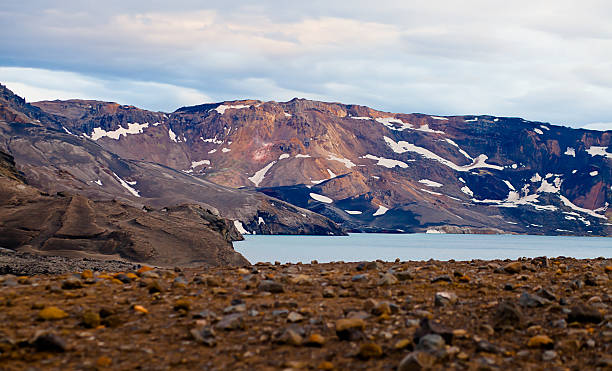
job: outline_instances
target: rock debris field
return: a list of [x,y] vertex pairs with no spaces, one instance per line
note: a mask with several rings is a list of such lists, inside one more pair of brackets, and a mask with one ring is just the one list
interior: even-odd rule
[[237,268],[193,269],[161,269],[143,266],[113,265],[104,271],[78,270],[66,273],[21,275],[17,273],[0,275],[0,370],[182,369],[187,370],[276,370],[280,369],[341,370],[403,370],[442,369],[488,370],[503,369],[565,370],[612,369],[612,262],[608,259],[540,258],[512,261],[385,262],[286,264],[258,264]]

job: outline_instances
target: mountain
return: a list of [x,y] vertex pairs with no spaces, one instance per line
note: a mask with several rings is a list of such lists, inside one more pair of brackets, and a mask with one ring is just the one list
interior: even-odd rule
[[145,210],[115,201],[93,201],[83,196],[60,193],[52,196],[26,184],[22,175],[16,170],[14,161],[10,155],[0,151],[0,247],[44,254],[75,256],[95,258],[114,258],[163,266],[185,265],[232,266],[248,264],[247,260],[232,249],[231,241],[240,237],[231,222],[214,215],[203,208],[191,205],[184,205],[164,210]]
[[[106,149],[94,140],[73,133],[67,128],[73,126],[70,116],[74,109],[61,110],[66,116],[60,116],[25,103],[5,88],[0,98],[0,107],[6,114],[0,117],[0,149],[14,157],[18,168],[29,184],[47,193],[68,192],[82,195],[96,201],[118,200],[138,208],[161,208],[187,204],[198,205],[214,214],[233,220],[236,227],[243,232],[245,227],[254,232],[264,234],[307,234],[344,235],[343,231],[335,223],[316,213],[303,209],[253,190],[240,190],[219,185],[155,162],[124,158]],[[137,117],[154,118],[157,114],[112,104],[100,104],[101,121],[108,125],[119,125],[116,120],[132,119]],[[161,158],[165,158],[164,150],[161,145],[156,151]],[[39,120],[30,116],[31,111],[38,113]]]
[[[604,132],[569,128],[515,118],[486,116],[463,116],[441,117],[422,114],[398,114],[379,111],[363,106],[294,99],[288,102],[235,101],[180,108],[172,113],[150,112],[133,107],[94,101],[47,101],[32,104],[44,112],[58,117],[67,130],[127,159],[159,163],[199,179],[230,187],[254,189],[330,218],[349,230],[373,232],[419,232],[556,234],[609,236],[611,232],[612,172],[611,131]],[[244,228],[259,233],[254,222]]]

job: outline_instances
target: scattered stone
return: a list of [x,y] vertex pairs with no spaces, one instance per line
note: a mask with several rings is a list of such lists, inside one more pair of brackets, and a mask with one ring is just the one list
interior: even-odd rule
[[215,326],[216,329],[221,330],[229,331],[236,330],[243,330],[245,327],[244,318],[244,314],[240,313],[237,313],[224,316]]
[[304,318],[305,317],[296,312],[290,312],[287,317],[287,320],[292,323],[299,322],[303,320]]
[[135,311],[144,314],[148,314],[149,312],[146,308],[140,305],[134,305],[133,308]]
[[521,328],[523,320],[523,316],[521,310],[515,303],[507,301],[501,301],[497,306],[495,311],[493,315],[492,322],[494,329],[512,329]]
[[530,348],[544,348],[551,349],[554,345],[554,341],[549,337],[545,335],[537,335],[532,337],[528,340],[527,345]]
[[304,332],[302,329],[294,328],[286,328],[280,335],[276,340],[277,343],[286,344],[297,346],[301,345],[304,340],[303,338]]
[[553,350],[546,350],[542,355],[542,360],[546,362],[552,361],[558,357],[558,354]]
[[215,334],[214,330],[208,327],[201,327],[197,328],[190,329],[190,334],[192,335],[193,339],[199,343],[209,347],[214,347],[217,343],[216,344]]
[[442,275],[436,277],[431,280],[431,283],[444,282],[446,282],[451,283],[452,281],[451,277],[448,275]]
[[367,281],[367,275],[365,274],[356,274],[358,275],[354,275],[351,279],[351,281],[355,282],[362,281]]
[[317,333],[313,333],[308,337],[304,343],[304,345],[314,347],[322,347],[325,343],[325,338],[321,335]]
[[408,271],[400,271],[394,273],[395,277],[400,281],[414,280],[414,275],[412,272]]
[[434,305],[436,306],[440,306],[453,305],[457,302],[458,298],[456,294],[452,292],[437,292],[434,297]]
[[434,334],[439,335],[443,338],[446,343],[451,344],[453,337],[453,330],[443,325],[436,321],[431,320],[427,318],[422,318],[420,321],[420,327],[415,331],[414,336],[414,342],[418,344],[420,342],[420,338],[429,334]]
[[375,343],[364,343],[363,345],[362,343],[357,354],[357,357],[366,360],[372,358],[377,358],[382,356],[383,354],[382,348],[379,345]]
[[45,308],[39,312],[38,317],[39,319],[44,320],[59,320],[68,317],[68,313],[54,306],[50,306]]
[[596,309],[583,304],[579,304],[573,307],[568,315],[568,322],[570,323],[574,322],[585,323],[599,323],[603,321],[603,315]]
[[530,308],[538,307],[542,307],[550,303],[551,302],[537,295],[533,295],[526,292],[523,292],[520,297],[519,300],[519,304],[524,307],[532,307]]
[[55,334],[39,330],[34,336],[31,344],[35,347],[37,351],[42,352],[65,352],[68,348],[67,344],[64,339],[59,336]]
[[476,346],[477,352],[484,352],[493,354],[497,354],[501,353],[501,349],[495,345],[485,340],[481,340],[476,343],[477,347]]
[[518,262],[513,262],[505,265],[504,267],[503,265],[503,269],[506,273],[513,274],[520,273],[521,269],[522,271],[523,263],[516,261]]
[[259,291],[261,291],[273,293],[283,293],[284,291],[283,285],[275,281],[271,280],[262,280],[259,285],[258,287]]
[[356,341],[364,338],[363,332],[365,329],[365,321],[361,319],[355,318],[349,319],[341,319],[337,321],[335,326],[336,330],[336,334],[340,340]]
[[181,311],[179,310],[185,311],[189,311],[191,307],[191,301],[184,299],[180,299],[176,301],[175,302],[173,308],[176,311]]
[[81,322],[85,328],[95,328],[101,325],[101,318],[99,314],[93,311],[87,311],[83,313]]
[[112,359],[106,356],[101,356],[97,359],[96,364],[99,368],[103,368],[111,366],[112,362]]
[[394,275],[389,273],[386,273],[379,279],[377,284],[380,286],[384,286],[393,285],[399,282],[399,281]]
[[75,277],[70,277],[68,278],[62,282],[62,284],[61,288],[65,290],[79,289],[83,287],[83,282],[79,279]]
[[324,298],[331,298],[335,297],[335,292],[332,288],[327,287],[322,291],[324,292],[322,294]]
[[429,352],[435,352],[443,349],[446,344],[444,340],[440,335],[434,334],[429,334],[420,338],[418,343],[416,347],[417,350],[423,350]]
[[407,356],[403,358],[398,367],[397,371],[418,371],[428,369],[433,366],[436,360],[436,357],[427,352],[418,350],[408,354]]

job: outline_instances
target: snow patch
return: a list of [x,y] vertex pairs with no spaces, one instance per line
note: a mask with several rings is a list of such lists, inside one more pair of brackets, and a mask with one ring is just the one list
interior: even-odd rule
[[468,186],[465,186],[461,188],[461,191],[467,195],[471,197],[473,197],[474,194],[473,193],[471,190]]
[[251,105],[227,105],[223,104],[214,109],[216,111],[220,114],[222,115],[229,109],[242,109],[251,107]]
[[62,129],[68,134],[73,135],[75,135],[67,129],[67,128],[62,125]]
[[568,199],[564,196],[563,195],[559,195],[559,197],[565,206],[569,207],[573,210],[580,212],[585,213],[594,217],[599,218],[606,220],[608,218],[604,215],[597,214],[594,210],[586,209],[587,208],[582,208],[574,204]]
[[540,129],[541,128],[545,130],[550,130],[550,128],[544,125],[540,125]]
[[537,128],[535,128],[534,131],[535,132],[538,134],[543,135],[543,134],[542,130],[541,130]]
[[397,153],[414,152],[419,154],[426,158],[437,161],[457,171],[467,171],[478,168],[488,168],[498,170],[503,170],[503,166],[494,165],[485,163],[489,156],[481,154],[469,165],[460,166],[422,147],[403,141],[396,142],[385,136],[384,139],[387,144],[391,147],[393,151]]
[[347,159],[333,155],[330,154],[328,157],[329,161],[330,160],[341,162],[349,169],[356,166],[353,162]]
[[452,140],[447,138],[448,139],[445,139],[448,143],[458,148],[458,151],[462,154],[467,158],[471,160],[473,160],[473,159],[467,152],[460,148],[458,144]]
[[598,175],[598,171],[592,171],[588,174],[593,177]]
[[178,140],[175,138],[177,138],[176,134],[171,130],[173,129],[169,129],[168,132],[168,133],[170,140],[174,141],[174,142],[178,143]]
[[332,170],[328,169],[327,170],[331,180],[332,177],[333,178],[337,177],[336,176],[336,175]]
[[199,161],[192,161],[191,166],[191,168],[194,168],[203,165],[210,165],[210,160],[203,160]]
[[401,161],[392,159],[388,159],[380,157],[379,157],[369,154],[365,155],[360,158],[372,159],[370,160],[375,160],[377,161],[377,165],[383,166],[389,168],[393,168],[396,166],[398,166],[402,168],[407,168],[408,166],[407,164]]
[[433,119],[438,120],[443,120],[448,121],[448,118],[444,117],[436,116],[429,116]]
[[612,153],[605,152],[607,147],[595,146],[591,146],[590,148],[585,151],[594,157],[595,156],[604,156],[604,157],[612,159]]
[[308,155],[298,154],[294,157],[297,158],[309,158],[312,156]]
[[443,185],[443,184],[433,181],[432,181],[428,179],[422,179],[418,181],[418,182],[426,185],[432,187],[442,187]]
[[97,180],[93,182],[100,186],[103,186],[103,184],[100,179]]
[[570,156],[575,157],[575,149],[571,147],[567,147],[565,152],[563,153],[566,155]]
[[429,234],[445,234],[445,232],[434,229],[429,229],[424,233]]
[[[106,131],[98,127],[94,128],[90,138],[95,141],[96,141],[104,137],[108,137],[112,139],[118,140],[122,135],[126,136],[129,134],[139,134],[143,133],[143,129],[148,128],[149,124],[147,123],[142,124],[134,123],[128,123],[128,128],[123,128],[120,124],[119,128],[113,131]],[[64,128],[64,130],[68,130]]]
[[391,117],[386,117],[388,118],[377,118],[374,120],[382,124],[388,128],[392,130],[398,131],[402,131],[406,129],[411,129],[412,127],[411,123],[406,123],[399,119]]
[[213,138],[209,138],[205,139],[202,137],[199,138],[204,142],[207,142],[217,144],[221,144],[224,142],[220,140],[219,139],[218,141],[216,136]]
[[210,154],[211,154],[215,153],[217,150],[217,149],[213,149],[207,152]]
[[422,187],[420,190],[427,193],[438,196],[442,196],[443,194],[438,192],[434,192],[426,189],[422,189]]
[[343,210],[347,213],[353,215],[359,215],[363,213],[361,211],[349,210]]
[[259,225],[264,224],[265,224],[265,222],[263,218],[262,217],[258,217],[258,223]]
[[373,216],[380,216],[385,214],[385,213],[390,209],[384,206],[380,205],[379,205],[378,209],[373,213]]
[[285,159],[290,157],[290,155],[285,153],[283,155],[282,153],[279,157],[279,160]]
[[[130,184],[122,179],[115,173],[113,171],[113,174],[119,181],[121,185],[133,195],[137,197],[141,197],[138,191],[131,187]],[[130,182],[134,185],[137,184],[134,182]]]
[[334,201],[330,198],[316,193],[310,193],[309,195],[312,199],[325,203],[331,203]]
[[250,181],[254,183],[257,188],[259,185],[263,180],[267,171],[278,161],[272,161],[267,165],[263,168],[256,172],[253,176],[248,178]]
[[510,189],[514,191],[515,189],[513,185],[507,180],[503,180],[503,181],[507,186]]
[[360,117],[352,116],[349,118],[359,120],[372,120],[372,118],[370,117]]
[[234,225],[238,231],[242,234],[250,234],[244,227],[242,223],[240,221],[236,220],[233,221]]
[[228,148],[226,148],[225,147],[220,150],[224,153],[230,152],[232,150]]

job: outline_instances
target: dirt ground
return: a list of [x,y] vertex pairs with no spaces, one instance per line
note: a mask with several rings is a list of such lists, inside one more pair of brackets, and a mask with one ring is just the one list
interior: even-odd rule
[[128,265],[83,267],[67,273],[22,275],[18,270],[0,275],[0,370],[133,370],[262,370],[293,369],[380,370],[461,369],[471,370],[504,369],[565,370],[612,369],[612,263],[610,259],[582,260],[544,257],[517,261],[423,262],[386,262],[287,264],[258,264],[240,268],[182,269],[166,270]]

